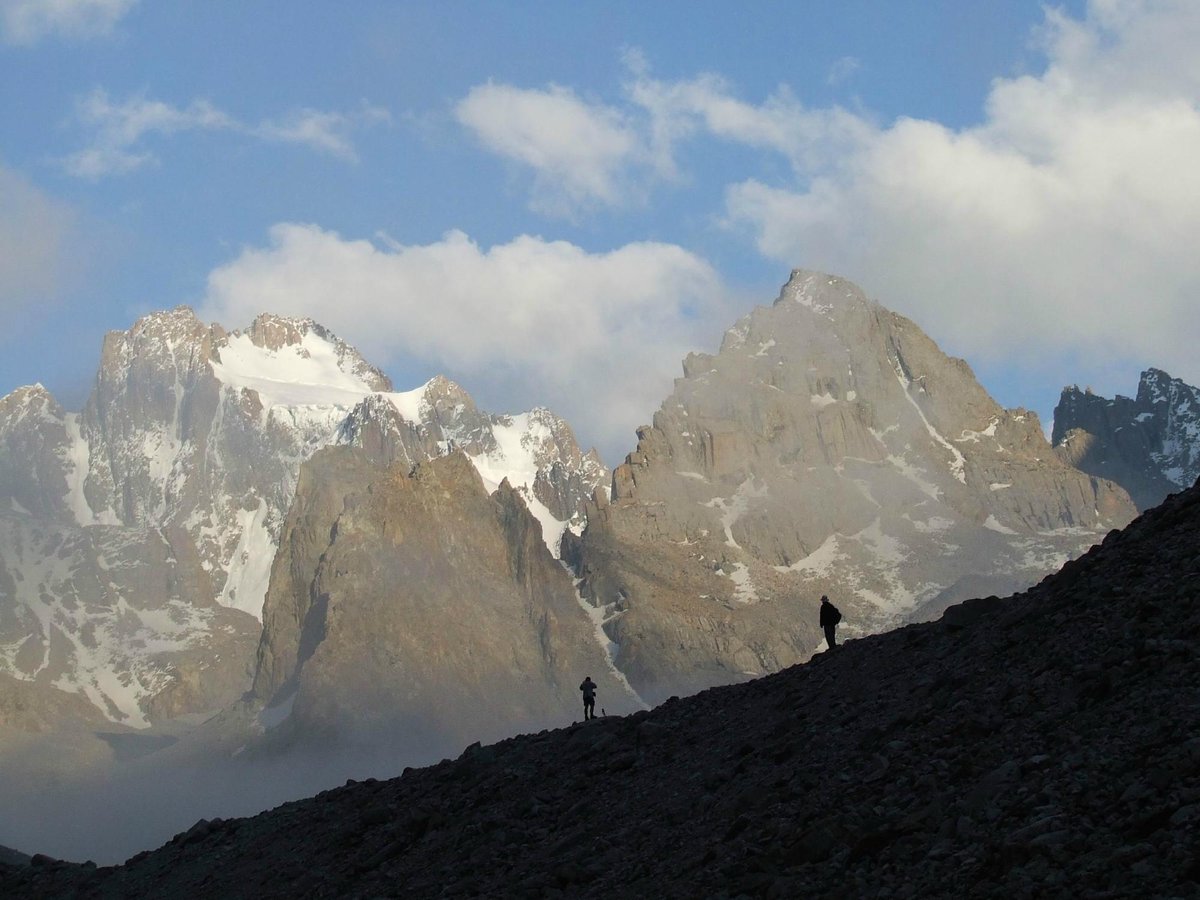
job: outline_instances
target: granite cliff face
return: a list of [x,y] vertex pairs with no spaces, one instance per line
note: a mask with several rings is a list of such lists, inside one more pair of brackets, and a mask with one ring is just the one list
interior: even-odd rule
[[510,417],[483,413],[460,387],[440,377],[411,392],[394,392],[388,379],[350,346],[313,321],[262,315],[242,332],[204,324],[186,307],[145,316],[128,331],[106,336],[94,388],[81,414],[68,413],[38,384],[0,398],[0,673],[85,697],[111,721],[141,728],[177,716],[210,712],[235,701],[251,684],[269,575],[302,462],[322,447],[340,443],[361,446],[376,459],[414,465],[462,447],[493,490],[506,477],[536,513],[555,552],[564,529],[582,527],[581,499],[609,476],[594,453],[583,454],[566,424],[545,409]]
[[578,685],[586,672],[599,684],[602,703],[612,712],[627,712],[641,706],[607,656],[605,644],[565,569],[549,552],[539,524],[518,492],[505,481],[491,494],[467,456],[460,451],[410,467],[404,464],[380,465],[359,449],[331,447],[303,465],[295,502],[289,513],[264,610],[264,628],[252,694],[270,746],[302,742],[377,742],[386,736],[390,751],[407,760],[438,758],[476,739],[492,740],[523,729],[559,722],[580,705]]
[[818,645],[816,598],[827,592],[843,610],[851,634],[876,632],[911,618],[935,616],[948,604],[976,592],[1007,593],[1035,582],[1136,514],[1127,493],[1110,482],[1081,473],[1055,456],[1033,412],[1002,409],[986,394],[965,362],[945,356],[916,325],[869,300],[852,283],[822,274],[797,270],[771,308],[758,308],[727,332],[718,355],[693,354],[650,427],[638,430],[638,448],[614,471],[611,499],[598,494],[588,508],[588,527],[567,553],[590,600],[606,612],[606,631],[620,647],[618,663],[636,689],[650,701],[760,674],[806,659]]
[[1109,400],[1075,386],[1064,388],[1055,414],[1052,438],[1056,453],[1067,462],[1090,474],[1112,480],[1126,489],[1142,511],[1158,504],[1169,494],[1194,483],[1200,475],[1200,390],[1157,369],[1148,369],[1141,374],[1136,399],[1119,395]]

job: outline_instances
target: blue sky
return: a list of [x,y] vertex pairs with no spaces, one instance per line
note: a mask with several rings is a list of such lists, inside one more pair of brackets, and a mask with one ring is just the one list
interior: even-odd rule
[[1190,0],[1079,0],[1049,7],[1036,2],[650,3],[212,3],[139,0],[0,0],[0,315],[0,391],[41,380],[70,408],[86,397],[104,330],[128,327],[140,313],[184,303],[234,329],[261,311],[313,316],[357,345],[404,389],[444,372],[496,412],[550,405],[614,463],[667,393],[687,350],[714,350],[723,331],[755,304],[771,303],[791,267],[819,268],[849,277],[971,363],[998,401],[1049,415],[1064,383],[1130,393],[1148,364],[1199,381],[1200,217],[1200,4]]

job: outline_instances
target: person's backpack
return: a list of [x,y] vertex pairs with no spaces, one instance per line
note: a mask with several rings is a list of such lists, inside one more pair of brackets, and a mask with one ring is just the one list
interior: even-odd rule
[[835,625],[840,623],[842,619],[842,615],[837,607],[830,604],[832,611],[832,620]]

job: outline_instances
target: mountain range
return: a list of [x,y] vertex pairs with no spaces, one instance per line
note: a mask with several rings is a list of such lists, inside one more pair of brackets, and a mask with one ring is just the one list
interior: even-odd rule
[[[996,405],[964,362],[947,356],[913,323],[877,304],[844,279],[798,269],[771,306],[757,308],[727,331],[717,354],[695,354],[625,462],[609,473],[594,451],[583,453],[567,423],[546,409],[503,416],[480,411],[465,390],[441,376],[403,393],[353,348],[315,322],[263,314],[242,332],[204,324],[186,307],[150,315],[105,339],[95,385],[82,413],[67,413],[37,384],[0,398],[0,752],[12,803],[32,784],[82,790],[119,772],[132,784],[170,782],[174,773],[216,764],[234,792],[273,762],[320,758],[323,784],[339,769],[431,763],[472,743],[553,726],[576,714],[583,675],[593,676],[605,712],[619,716],[712,686],[755,679],[809,659],[820,648],[816,598],[829,593],[846,614],[845,634],[855,638],[934,618],[961,599],[1027,589],[1187,480],[1200,450],[1194,389],[1154,370],[1135,403],[1064,391],[1050,444],[1035,413]],[[313,782],[285,772],[263,803],[313,789]]]
[[1200,491],[1200,486],[1175,495],[1029,591],[1007,599],[979,598],[953,607],[939,620],[863,639],[751,683],[721,687],[627,716],[612,716],[466,749],[455,758],[387,780],[355,781],[250,818],[200,819],[163,845],[114,868],[62,863],[47,856],[0,858],[0,887],[8,897],[78,896],[637,897],[1190,897],[1200,894],[1200,740],[1195,733],[1200,650]]

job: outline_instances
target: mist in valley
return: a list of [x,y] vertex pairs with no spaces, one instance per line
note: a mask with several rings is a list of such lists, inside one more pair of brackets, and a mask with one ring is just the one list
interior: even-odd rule
[[408,766],[417,767],[434,763],[446,755],[433,749],[414,751],[411,746],[398,756],[387,740],[368,746],[294,749],[287,753],[254,759],[242,756],[181,765],[156,759],[154,754],[74,778],[44,776],[35,778],[6,763],[0,777],[0,845],[31,855],[36,853],[76,862],[92,861],[99,865],[119,864],[140,851],[155,849],[202,819],[245,817],[355,780],[396,778]]

